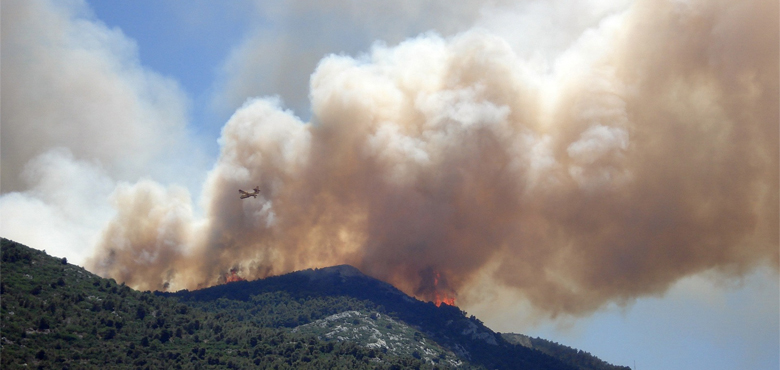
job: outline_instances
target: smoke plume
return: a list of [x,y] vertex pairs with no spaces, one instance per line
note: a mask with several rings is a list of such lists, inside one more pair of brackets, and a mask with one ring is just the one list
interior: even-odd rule
[[[75,158],[98,161],[115,177],[121,179],[136,179],[138,175],[165,171],[154,167],[161,157],[172,157],[188,139],[185,129],[187,100],[175,82],[140,67],[135,42],[126,38],[118,29],[110,30],[103,24],[87,21],[88,8],[83,2],[53,3],[44,0],[26,1],[11,0],[3,3],[2,22],[3,55],[2,104],[3,133],[2,138],[2,193],[27,189],[20,175],[28,163],[37,156],[54,148],[68,148]],[[190,149],[190,158],[198,157]]]
[[[310,79],[311,122],[303,122],[274,98],[251,99],[231,117],[221,132],[221,155],[207,179],[203,195],[204,218],[194,216],[188,195],[181,189],[144,182],[121,187],[112,195],[118,212],[104,232],[100,246],[91,263],[95,271],[142,289],[190,289],[218,284],[228,273],[251,279],[305,268],[347,263],[423,299],[433,300],[438,293],[461,294],[481,274],[488,273],[493,283],[513,289],[549,315],[590,313],[610,302],[625,303],[643,295],[659,293],[683,277],[710,270],[737,276],[765,262],[778,269],[778,36],[777,3],[772,1],[636,1],[624,12],[607,17],[586,31],[545,69],[534,59],[520,56],[505,39],[487,30],[474,29],[447,38],[428,33],[393,46],[377,45],[359,58],[332,55],[322,59]],[[260,196],[240,201],[238,189],[248,190],[260,186]]]
[[95,19],[85,1],[7,0],[0,5],[2,52],[0,56],[2,68],[0,110],[2,125],[0,152],[2,163],[0,170],[0,234],[34,246],[42,246],[74,262],[83,260],[90,256],[103,228],[114,213],[106,200],[114,190],[117,181],[136,181],[141,176],[188,181],[185,173],[195,173],[202,157],[186,131],[188,99],[176,82],[142,67],[135,42],[127,37],[117,28],[111,29]]

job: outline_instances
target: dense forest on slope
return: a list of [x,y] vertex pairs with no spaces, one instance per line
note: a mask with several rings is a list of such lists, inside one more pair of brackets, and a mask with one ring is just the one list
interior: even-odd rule
[[521,334],[507,333],[500,334],[509,342],[537,350],[560,359],[564,362],[574,366],[580,370],[631,370],[626,366],[618,366],[612,365],[598,358],[587,352],[569,347],[564,345],[540,338],[534,338]]
[[367,276],[349,265],[301,271],[251,282],[240,281],[201,290],[170,293],[136,291],[111,279],[104,279],[56,257],[2,238],[2,261],[0,269],[0,366],[4,369],[27,368],[61,368],[206,369],[211,368],[338,369],[490,369],[611,370],[617,368],[567,347],[559,348],[549,342],[517,343],[516,338],[495,333],[473,316],[469,317],[457,307],[418,301],[388,284]]
[[353,342],[319,340],[315,335],[292,333],[288,330],[259,325],[250,320],[237,320],[231,315],[206,311],[148,292],[139,292],[109,279],[103,279],[62,259],[49,256],[44,252],[32,249],[2,238],[2,259],[0,279],[0,333],[0,365],[3,369],[30,368],[122,368],[143,369],[272,368],[285,369],[362,368],[403,369],[408,368],[431,369],[435,367],[411,356],[405,357],[387,354],[378,349],[362,347]]
[[[469,317],[457,307],[443,304],[439,307],[430,302],[422,302],[406,295],[391,285],[364,275],[354,267],[344,265],[318,269],[311,269],[249,282],[242,281],[190,292],[157,293],[164,296],[175,297],[182,302],[209,312],[222,312],[239,320],[248,320],[262,326],[295,328],[346,311],[355,311],[367,315],[384,315],[409,327],[409,334],[418,341],[426,341],[432,345],[421,348],[416,357],[435,363],[453,364],[451,357],[457,357],[463,362],[491,369],[560,369],[572,370],[577,368],[542,352],[508,342],[473,316]],[[377,344],[382,337],[389,337],[388,328],[379,326],[374,328],[356,323],[354,330],[376,330],[375,341],[360,343],[364,345]],[[443,353],[434,347],[447,349]]]

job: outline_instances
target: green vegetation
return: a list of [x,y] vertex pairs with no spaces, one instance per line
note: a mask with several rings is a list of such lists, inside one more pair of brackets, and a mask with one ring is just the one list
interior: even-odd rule
[[511,343],[513,343],[537,350],[559,359],[566,363],[574,366],[580,370],[631,370],[626,366],[618,366],[612,365],[594,356],[589,353],[540,338],[532,338],[523,334],[507,333],[502,333],[502,337]]
[[428,339],[424,334],[402,322],[396,321],[389,316],[374,312],[368,313],[357,311],[346,311],[294,328],[291,332],[313,334],[322,339],[354,342],[368,348],[376,348],[391,354],[422,359],[429,363],[446,364],[459,367],[462,363],[455,354],[439,345],[434,341]]
[[291,333],[287,330],[261,326],[251,320],[237,320],[232,315],[204,311],[149,292],[138,292],[108,279],[103,279],[81,268],[6,239],[2,239],[2,274],[0,278],[1,316],[0,365],[3,369],[30,368],[115,368],[150,369],[169,368],[180,369],[235,368],[321,369],[326,368],[359,369],[377,368],[390,369],[411,368],[430,369],[434,367],[414,357],[395,356],[378,350],[359,346],[353,342],[331,342],[320,340],[315,335]]
[[541,342],[528,346],[494,332],[456,307],[444,305],[440,307],[409,297],[390,285],[364,275],[351,266],[342,266],[302,271],[251,282],[242,281],[195,291],[182,291],[174,293],[140,292],[67,263],[65,258],[57,258],[2,238],[2,260],[0,278],[0,369],[37,368],[88,369],[93,368],[172,369],[239,369],[260,368],[283,369],[479,369],[614,370],[618,367],[594,367],[590,364],[610,366],[591,356],[568,352]]
[[[208,312],[219,312],[239,320],[250,321],[262,326],[289,328],[291,332],[316,334],[318,339],[355,342],[366,348],[377,348],[388,354],[409,355],[430,365],[442,366],[481,367],[489,369],[520,369],[573,370],[577,368],[544,353],[508,342],[473,316],[469,317],[457,307],[445,305],[438,307],[429,302],[422,302],[406,295],[391,285],[364,275],[353,267],[344,265],[318,269],[311,269],[249,282],[245,281],[216,286],[200,290],[157,294],[177,298],[181,302]],[[400,337],[397,328],[379,325],[374,326],[361,324],[361,319],[341,327],[352,331],[353,335],[327,336],[325,332],[314,330],[308,325],[348,311],[356,311],[361,317],[375,315],[388,318],[409,328]],[[399,350],[403,344],[409,347],[406,351]],[[390,343],[385,338],[398,338]]]

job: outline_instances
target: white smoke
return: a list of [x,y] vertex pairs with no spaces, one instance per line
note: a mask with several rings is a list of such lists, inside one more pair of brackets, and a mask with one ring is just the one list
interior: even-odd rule
[[[322,59],[310,80],[312,122],[304,123],[274,99],[250,100],[232,116],[221,133],[222,155],[207,179],[204,202],[206,217],[196,239],[182,234],[177,240],[193,240],[188,258],[165,259],[165,275],[158,263],[134,264],[132,281],[139,286],[160,289],[168,285],[195,287],[213,285],[233,267],[248,279],[337,263],[350,263],[421,298],[431,299],[438,291],[459,293],[467,303],[481,280],[507,287],[547,315],[590,313],[609,303],[625,304],[638,297],[662,292],[683,277],[714,269],[735,276],[767,262],[778,268],[777,237],[777,135],[764,135],[776,130],[777,58],[764,53],[757,43],[743,51],[756,57],[737,68],[729,55],[692,53],[691,49],[721,50],[731,45],[710,31],[738,16],[726,3],[691,2],[688,11],[673,3],[637,2],[621,13],[600,9],[594,19],[550,64],[550,69],[539,68],[539,55],[522,56],[505,37],[485,29],[475,29],[446,38],[429,32],[394,46],[375,44],[369,53],[358,57],[332,55]],[[116,277],[140,251],[154,250],[156,237],[143,235],[138,243],[103,243],[95,261],[101,273]],[[777,29],[777,21],[760,17],[771,6],[756,1],[749,10],[766,29]],[[259,199],[238,200],[237,188],[260,187]],[[140,216],[131,212],[120,214],[113,224],[129,224]],[[681,39],[672,31],[682,24],[694,35]],[[757,28],[731,28],[748,38]],[[712,68],[712,58],[717,58],[726,69]],[[106,241],[119,237],[109,231]]]
[[50,254],[65,257],[76,263],[81,263],[91,255],[93,247],[99,243],[98,236],[106,221],[113,216],[113,210],[106,204],[105,200],[113,190],[115,183],[98,164],[76,160],[68,149],[62,148],[55,148],[37,157],[28,163],[21,176],[29,188],[25,191],[8,193],[0,197],[0,232],[4,237],[24,242],[32,246],[44,246]]
[[78,263],[90,255],[106,222],[114,214],[107,199],[117,181],[135,181],[142,177],[151,176],[162,181],[184,181],[190,187],[192,183],[185,178],[197,173],[202,162],[201,155],[191,144],[186,128],[188,100],[175,82],[140,66],[136,44],[117,29],[110,29],[93,17],[84,1],[55,2],[44,0],[23,1],[11,0],[2,3],[2,95],[1,108],[2,134],[0,146],[2,152],[0,213],[3,219],[0,231],[3,235],[31,245],[51,246],[49,252],[65,256]]
[[[133,46],[120,34],[46,2],[12,3],[16,22],[44,37],[26,43],[22,32],[3,32],[4,61],[24,77],[2,81],[13,96],[3,100],[3,122],[11,125],[10,137],[3,132],[3,168],[6,172],[6,143],[32,142],[30,153],[10,147],[11,192],[0,199],[0,212],[21,212],[12,233],[33,222],[29,209],[50,215],[54,225],[87,206],[100,211],[70,231],[73,241],[99,241],[89,264],[95,271],[142,289],[196,288],[216,284],[231,268],[247,279],[347,262],[426,300],[443,291],[469,305],[487,285],[499,286],[546,316],[587,314],[611,304],[625,305],[638,297],[664,292],[681,279],[711,270],[728,277],[741,276],[764,263],[778,270],[778,137],[777,4],[759,1],[586,2],[569,8],[554,0],[511,3],[468,3],[450,8],[444,2],[406,3],[396,11],[409,15],[410,22],[394,24],[378,9],[357,22],[367,10],[340,2],[315,6],[337,20],[343,14],[361,29],[379,33],[422,28],[416,38],[374,44],[366,54],[298,55],[307,44],[279,42],[293,51],[270,61],[261,60],[272,50],[258,47],[267,33],[253,34],[229,59],[222,93],[228,107],[245,100],[222,129],[220,156],[203,184],[202,217],[186,189],[136,176],[169,153],[166,143],[186,143],[184,101],[170,81],[139,68]],[[309,123],[284,108],[280,98],[245,98],[285,82],[266,83],[275,70],[309,82],[307,89],[282,92],[300,114],[303,95],[312,117]],[[80,176],[100,184],[102,204],[90,205],[89,186],[74,186],[66,203],[48,197],[61,177]],[[237,189],[261,188],[259,197],[239,200]],[[290,2],[291,19],[302,16],[305,2]],[[47,14],[52,20],[39,23],[23,16],[24,12]],[[74,67],[75,54],[92,63],[89,71]],[[460,17],[430,16],[429,9],[446,9]],[[26,186],[15,183],[25,164],[30,182]],[[57,175],[55,163],[71,164],[75,170]],[[42,109],[27,104],[33,95],[45,97]],[[74,43],[82,27],[97,36]],[[120,139],[116,153],[104,150],[102,145]],[[59,133],[34,135],[23,127]],[[323,28],[313,27],[300,34],[315,35]],[[5,38],[13,41],[7,58]]]

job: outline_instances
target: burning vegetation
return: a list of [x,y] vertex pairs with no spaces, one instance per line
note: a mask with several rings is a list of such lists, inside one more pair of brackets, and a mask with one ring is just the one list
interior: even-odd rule
[[449,297],[436,293],[436,294],[432,302],[438,307],[442,305],[440,304],[445,304],[450,306],[454,306],[455,304],[455,298],[453,297]]
[[423,299],[434,303],[437,307],[444,303],[451,306],[455,306],[456,292],[448,285],[446,277],[439,271],[430,267],[421,271],[420,274],[421,279],[420,286],[414,294]]
[[238,273],[237,269],[233,268],[224,276],[225,284],[235,282],[242,281],[246,281],[246,279],[238,275]]

